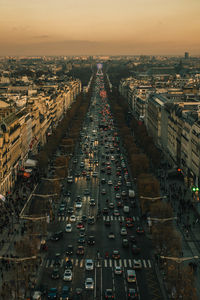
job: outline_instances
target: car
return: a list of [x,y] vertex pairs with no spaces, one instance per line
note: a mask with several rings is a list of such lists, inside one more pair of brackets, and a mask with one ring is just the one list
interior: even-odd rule
[[98,173],[97,172],[93,172],[92,176],[96,178],[98,175]]
[[72,255],[74,251],[73,245],[68,245],[66,251],[66,255]]
[[124,205],[122,201],[118,201],[117,204],[118,209],[119,208],[123,208]]
[[82,202],[76,202],[75,205],[76,208],[78,209],[82,207]]
[[85,262],[85,269],[89,271],[89,270],[93,270],[94,268],[94,263],[92,259],[86,259]]
[[104,222],[105,226],[111,226],[111,221],[108,219],[107,218]]
[[121,193],[121,194],[123,197],[127,196],[127,193],[124,189]]
[[112,185],[113,184],[111,179],[110,181],[109,179],[108,184],[108,185]]
[[113,250],[112,257],[114,259],[119,259],[120,258],[120,254],[118,250]]
[[72,281],[72,273],[71,269],[67,269],[64,271],[63,280],[66,281]]
[[113,214],[115,216],[120,216],[120,213],[118,209],[114,209]]
[[131,182],[127,181],[126,184],[127,187],[131,187]]
[[121,196],[118,192],[115,196],[116,199],[121,199]]
[[105,299],[114,299],[114,294],[112,290],[113,289],[106,289],[104,295],[105,295]]
[[53,234],[52,235],[50,238],[50,240],[55,241],[56,241],[60,240],[63,236],[63,231],[58,231],[60,232],[56,232]]
[[73,265],[71,259],[66,258],[65,263],[65,269],[72,269],[73,267]]
[[138,260],[134,259],[133,262],[133,268],[136,269],[142,269],[142,264],[140,260]]
[[135,300],[139,299],[138,292],[136,288],[129,288],[128,291],[127,296],[128,300]]
[[87,242],[88,245],[94,245],[95,243],[95,237],[93,236],[89,236]]
[[127,231],[125,227],[122,227],[120,233],[123,237],[124,236],[127,235]]
[[105,184],[106,183],[106,179],[104,178],[102,178],[101,181],[102,184]]
[[93,278],[86,278],[85,283],[85,289],[88,290],[93,290],[94,288],[94,282]]
[[95,219],[94,216],[89,216],[88,219],[88,224],[92,225],[93,224],[95,223]]
[[60,253],[56,253],[54,259],[54,263],[52,264],[56,267],[60,266],[61,262],[61,254]]
[[124,238],[122,241],[122,245],[124,248],[128,248],[129,247],[129,243],[128,239]]
[[73,207],[69,207],[67,211],[68,214],[73,214],[74,210],[74,208]]
[[134,226],[133,222],[129,220],[127,220],[126,225],[127,228],[130,228]]
[[65,232],[66,231],[67,232],[71,232],[72,230],[72,226],[69,222],[69,224],[66,224]]
[[138,226],[136,230],[136,233],[139,235],[143,235],[145,233],[143,228],[140,226]]
[[94,199],[90,199],[89,203],[91,207],[92,206],[95,206],[96,204]]
[[78,241],[79,244],[84,244],[85,242],[85,237],[83,236],[79,236]]
[[111,232],[108,234],[108,238],[111,239],[115,239],[115,236],[113,232]]
[[48,299],[57,299],[58,293],[57,288],[50,288],[48,292],[48,296],[47,294]]
[[117,275],[121,275],[123,272],[123,270],[121,266],[115,266],[114,271],[115,274]]
[[117,185],[115,185],[114,188],[115,191],[119,191],[119,186]]
[[60,298],[61,296],[60,300],[68,300],[70,295],[70,290],[69,286],[63,286],[62,288]]
[[86,196],[90,195],[90,191],[87,189],[85,189],[84,194]]
[[103,214],[106,215],[107,215],[109,211],[107,207],[104,207],[102,211]]
[[78,255],[84,255],[84,247],[82,246],[78,246],[76,253]]
[[84,226],[83,222],[78,222],[76,226],[78,230],[79,229],[84,227]]
[[132,253],[135,254],[139,254],[140,252],[140,248],[135,244],[133,244],[132,247]]
[[60,277],[59,273],[59,269],[55,268],[56,269],[53,269],[51,276],[52,279],[58,279]]
[[81,222],[86,222],[87,220],[87,216],[86,215],[82,215],[81,220],[83,221]]
[[136,237],[133,235],[129,236],[129,238],[130,242],[137,243]]
[[112,202],[110,202],[108,206],[109,206],[110,209],[113,209],[114,207],[114,203]]
[[101,192],[102,195],[105,195],[106,194],[106,190],[104,189],[102,189]]
[[75,215],[71,215],[69,219],[71,222],[75,222],[76,220],[76,216]]
[[68,184],[69,183],[73,183],[73,176],[68,176],[67,179]]

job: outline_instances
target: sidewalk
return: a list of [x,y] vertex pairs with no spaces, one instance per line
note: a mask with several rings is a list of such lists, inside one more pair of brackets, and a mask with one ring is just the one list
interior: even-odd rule
[[[168,197],[167,201],[173,206],[174,217],[177,217],[177,220],[174,220],[174,226],[180,234],[182,238],[182,247],[183,257],[191,257],[198,256],[200,259],[200,217],[196,208],[192,202],[192,194],[190,189],[185,189],[184,182],[170,179],[170,180],[161,181],[161,186],[163,186],[163,195],[167,193]],[[200,268],[199,259],[194,259],[183,262],[184,265],[187,265],[191,262],[197,264],[197,270],[194,271],[196,281],[195,283],[197,291],[197,298],[200,299]]]

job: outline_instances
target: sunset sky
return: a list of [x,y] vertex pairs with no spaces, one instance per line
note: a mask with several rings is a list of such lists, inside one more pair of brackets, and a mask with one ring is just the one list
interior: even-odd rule
[[192,55],[200,55],[200,0],[0,0],[0,55],[98,55],[111,55],[126,54],[130,55],[151,54],[159,54],[182,55],[186,50]]

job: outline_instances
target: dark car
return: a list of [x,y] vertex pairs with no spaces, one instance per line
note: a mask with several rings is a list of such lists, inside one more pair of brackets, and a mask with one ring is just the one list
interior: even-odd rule
[[84,255],[84,247],[82,246],[78,246],[76,253],[78,255]]
[[93,236],[89,236],[87,241],[88,245],[94,245],[95,243],[95,237]]
[[86,215],[82,215],[82,219],[81,217],[82,222],[86,222],[87,220],[87,216]]
[[52,279],[58,279],[60,277],[59,273],[59,269],[55,268],[57,269],[53,269],[51,276]]
[[105,207],[104,209],[103,207],[102,213],[105,215],[107,215],[109,211],[107,207]]
[[138,226],[136,230],[136,233],[140,235],[143,235],[145,233],[143,228],[140,226]]
[[74,249],[72,245],[68,245],[66,251],[66,255],[72,255],[74,251]]
[[107,219],[107,220],[104,221],[105,226],[111,226],[111,221]]
[[95,221],[94,216],[90,216],[89,218],[88,216],[88,224],[92,225],[93,223],[94,225]]
[[112,257],[114,259],[120,259],[120,254],[118,250],[113,250]]
[[138,297],[138,293],[137,289],[133,288],[129,288],[128,291],[128,300],[133,300],[140,299]]
[[132,247],[132,253],[135,254],[139,254],[140,252],[140,248],[135,244],[133,244]]
[[58,293],[57,288],[50,288],[48,292],[48,299],[57,299]]
[[56,241],[60,240],[63,236],[63,231],[58,231],[60,232],[56,232],[53,234],[52,235],[50,238],[52,241]]
[[69,259],[65,262],[65,268],[68,269],[72,269],[73,267],[72,261]]
[[129,243],[128,238],[127,240],[126,238],[122,240],[122,245],[124,248],[128,248],[129,247]]
[[69,300],[70,293],[70,289],[69,286],[63,286],[60,297],[62,298],[59,300]]
[[113,289],[106,289],[105,292],[105,299],[114,299],[114,294],[112,290]]

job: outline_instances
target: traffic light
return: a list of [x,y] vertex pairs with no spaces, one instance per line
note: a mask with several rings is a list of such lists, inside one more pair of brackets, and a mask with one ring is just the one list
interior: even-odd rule
[[197,187],[192,187],[192,192],[200,191],[199,190],[199,188]]

